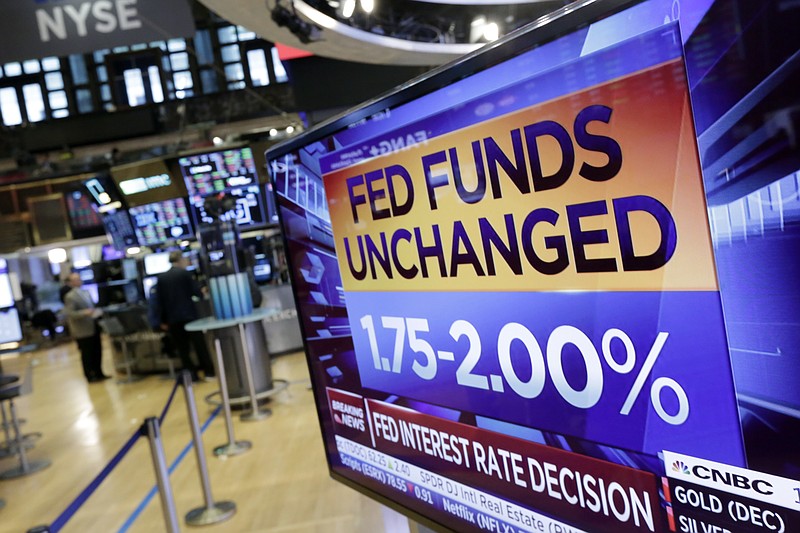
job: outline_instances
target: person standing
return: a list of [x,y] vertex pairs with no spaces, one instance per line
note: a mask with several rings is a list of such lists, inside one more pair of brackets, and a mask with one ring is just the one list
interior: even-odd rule
[[[198,331],[193,332],[185,330],[186,324],[198,318],[193,298],[202,298],[201,291],[191,273],[186,270],[188,259],[184,258],[181,251],[172,251],[169,257],[171,268],[158,276],[157,283],[158,302],[162,329],[168,332],[179,355],[184,369],[190,371],[194,380],[199,380],[198,370],[202,370],[206,379],[215,378],[215,369],[206,342],[204,334]],[[199,364],[195,364],[191,357],[191,347],[193,347]]]
[[86,379],[91,383],[97,382],[111,378],[102,372],[102,346],[100,332],[96,320],[102,313],[94,304],[89,293],[81,288],[82,282],[79,273],[72,273],[68,279],[68,284],[72,289],[64,295],[64,309],[71,335],[76,341],[80,352],[83,369]]

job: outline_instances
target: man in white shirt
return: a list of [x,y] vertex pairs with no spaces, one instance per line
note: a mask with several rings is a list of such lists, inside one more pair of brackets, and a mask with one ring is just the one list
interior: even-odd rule
[[98,382],[110,378],[102,373],[102,347],[100,333],[96,320],[102,313],[94,304],[89,293],[81,288],[82,282],[79,273],[72,273],[68,279],[68,285],[72,288],[64,297],[64,310],[72,337],[76,340],[81,356],[84,373],[90,383]]

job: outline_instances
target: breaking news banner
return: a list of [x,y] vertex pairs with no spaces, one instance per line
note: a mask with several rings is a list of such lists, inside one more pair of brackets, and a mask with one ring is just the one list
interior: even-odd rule
[[[658,491],[658,480],[654,474],[613,464],[460,423],[446,420],[380,401],[361,398],[329,388],[328,396],[337,433],[337,450],[390,472],[420,486],[450,498],[459,497],[465,505],[476,505],[481,512],[493,511],[496,518],[508,521],[525,532],[536,522],[526,519],[519,523],[520,511],[511,512],[515,501],[536,510],[544,516],[569,517],[568,523],[595,532],[666,531]],[[340,435],[355,432],[358,442]]]
[[666,475],[663,484],[663,490],[667,504],[669,525],[671,530],[686,533],[732,533],[736,532],[755,533],[773,532],[778,533],[800,531],[800,482],[764,473],[666,451],[663,453]]

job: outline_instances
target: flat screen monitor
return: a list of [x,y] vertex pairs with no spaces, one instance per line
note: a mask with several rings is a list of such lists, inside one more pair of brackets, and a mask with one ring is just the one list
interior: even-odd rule
[[23,340],[23,334],[20,320],[18,312],[16,308],[12,307],[7,309],[0,309],[0,345],[19,342]]
[[14,293],[11,281],[10,276],[7,272],[4,273],[0,271],[0,308],[4,308],[13,306],[15,302]]
[[[247,229],[261,227],[267,224],[265,213],[264,197],[261,192],[260,186],[256,184],[248,186],[230,189],[220,194],[232,201],[231,210],[220,216],[220,220],[235,220],[240,228]],[[196,197],[190,199],[192,206],[192,213],[196,225],[213,223],[215,219],[206,212],[205,202],[209,197]]]
[[104,234],[104,227],[102,219],[95,206],[93,199],[85,189],[81,187],[65,193],[64,196],[66,203],[68,216],[73,238],[87,238]]
[[129,210],[137,238],[140,245],[155,247],[163,245],[168,241],[181,240],[193,237],[193,230],[186,204],[182,197],[140,206],[132,207]]
[[190,197],[212,195],[235,188],[258,184],[258,175],[251,147],[242,147],[182,156],[178,160],[178,164]]
[[107,233],[111,239],[113,247],[117,250],[123,252],[132,247],[138,246],[139,241],[128,211],[123,209],[111,209],[104,212],[102,216],[104,225]]
[[[266,152],[331,476],[415,518],[453,531],[701,531],[700,521],[724,521],[713,529],[750,530],[706,509],[702,519],[684,496],[689,489],[737,506],[780,504],[768,495],[733,490],[731,479],[766,479],[795,488],[800,467],[796,377],[800,374],[796,321],[798,302],[798,160],[778,123],[798,106],[796,13],[788,14],[776,4],[725,0],[667,1],[663,0],[577,2],[469,56],[314,128]],[[737,322],[725,323],[724,304],[737,312]],[[747,180],[727,171],[737,160]],[[726,270],[714,264],[718,256],[730,261]],[[776,100],[758,99],[776,91]]]
[[167,271],[171,269],[171,264],[169,261],[170,252],[162,252],[156,253],[149,254],[144,257],[144,268],[146,276],[154,276]]
[[101,213],[111,210],[118,209],[124,207],[123,199],[116,186],[112,178],[106,174],[99,174],[86,180],[83,185],[87,193],[96,207],[97,211]]
[[186,196],[186,190],[183,180],[178,176],[174,176],[163,159],[154,159],[110,168],[111,175],[122,197],[129,207],[139,206]]

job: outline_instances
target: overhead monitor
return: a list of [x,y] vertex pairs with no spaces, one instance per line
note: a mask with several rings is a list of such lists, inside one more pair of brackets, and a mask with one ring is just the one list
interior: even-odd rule
[[119,209],[124,207],[122,196],[116,187],[112,178],[108,175],[103,173],[94,176],[86,180],[83,185],[86,191],[91,198],[98,212],[102,213],[111,210]]
[[186,190],[183,180],[179,177],[173,176],[167,165],[163,159],[153,159],[119,166],[111,168],[111,174],[116,185],[127,205],[133,207],[160,201],[164,201],[186,196]]
[[[267,222],[265,211],[265,199],[258,184],[230,189],[220,194],[220,198],[226,198],[231,201],[231,209],[219,217],[222,220],[235,220],[240,228],[244,230],[265,226]],[[206,212],[206,202],[208,198],[214,198],[215,194],[210,196],[189,198],[192,205],[192,214],[196,225],[213,223],[215,219]]]
[[798,530],[800,353],[796,321],[800,307],[798,156],[791,132],[797,130],[800,37],[794,29],[800,14],[781,3],[751,3],[735,0],[581,0],[473,54],[307,131],[267,152],[328,463],[334,478],[439,530],[642,532],[762,531],[750,518],[767,508],[778,529]]
[[65,193],[64,196],[66,203],[68,216],[73,238],[79,239],[102,235],[105,231],[102,218],[97,209],[92,197],[83,186]]
[[132,247],[138,246],[139,242],[128,211],[123,209],[111,209],[103,213],[103,221],[107,234],[110,236],[113,247],[117,250],[123,252]]
[[185,182],[188,193],[191,198],[211,195],[237,188],[258,184],[258,175],[251,147],[241,147],[217,151],[206,152],[190,155],[185,155],[178,158],[178,165]]
[[155,247],[160,247],[170,241],[181,240],[193,237],[193,230],[186,204],[183,198],[178,198],[134,207],[129,210],[137,238],[140,245]]

